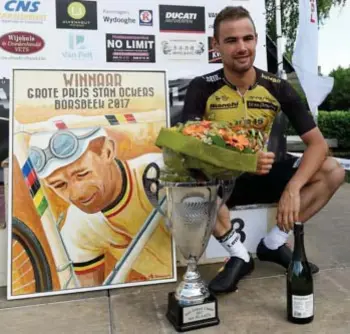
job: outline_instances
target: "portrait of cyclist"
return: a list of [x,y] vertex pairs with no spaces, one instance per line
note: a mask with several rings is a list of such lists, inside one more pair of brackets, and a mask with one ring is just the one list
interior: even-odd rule
[[[32,135],[29,144],[29,156],[41,182],[69,205],[61,232],[63,241],[82,286],[94,286],[101,285],[108,274],[106,259],[106,253],[118,261],[153,210],[152,199],[157,197],[153,183],[157,180],[162,162],[161,153],[148,153],[126,161],[118,160],[114,139],[108,136],[103,128],[98,127],[91,129],[64,129],[53,132],[42,132]],[[132,267],[129,280],[143,280],[167,278],[172,277],[171,238],[164,224],[159,224],[148,240]]]
[[[286,243],[294,222],[306,222],[324,207],[344,181],[345,172],[335,159],[328,156],[328,146],[322,134],[316,125],[312,116],[295,91],[287,81],[254,66],[258,37],[253,19],[244,7],[225,7],[216,17],[214,25],[213,47],[221,56],[223,67],[213,72],[196,77],[189,84],[182,113],[182,121],[195,120],[230,121],[242,126],[260,129],[269,136],[275,116],[282,111],[307,146],[301,159],[289,156],[284,160],[276,162],[274,152],[259,151],[256,173],[244,173],[237,180],[232,196],[220,210],[213,234],[230,255],[229,259],[208,286],[215,293],[225,293],[235,291],[240,280],[254,270],[254,260],[240,240],[240,236],[234,229],[230,221],[229,208],[238,205],[265,203],[277,203],[276,224],[258,244],[256,252],[258,259],[276,263],[287,269],[293,253]],[[320,271],[315,264],[310,263],[313,274]]]

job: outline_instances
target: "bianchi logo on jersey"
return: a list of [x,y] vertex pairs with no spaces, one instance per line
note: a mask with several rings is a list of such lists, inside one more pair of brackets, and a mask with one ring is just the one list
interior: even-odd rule
[[229,109],[238,108],[238,102],[230,102],[232,103],[227,103],[223,104],[215,103],[210,104],[210,109],[212,110],[216,110]]

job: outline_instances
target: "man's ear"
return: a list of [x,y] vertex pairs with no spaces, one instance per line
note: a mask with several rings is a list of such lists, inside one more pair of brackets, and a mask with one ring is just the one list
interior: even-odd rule
[[102,151],[102,155],[106,162],[111,162],[114,160],[115,156],[115,143],[113,139],[107,137],[103,145]]

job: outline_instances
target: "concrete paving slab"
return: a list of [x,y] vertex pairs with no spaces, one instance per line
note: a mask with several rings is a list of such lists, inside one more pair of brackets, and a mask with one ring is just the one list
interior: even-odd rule
[[[208,333],[237,333],[241,334],[266,333],[282,334],[287,333],[341,333],[345,334],[350,332],[350,269],[334,269],[322,271],[315,279],[315,295],[316,311],[314,323],[306,325],[294,325],[286,321],[286,304],[285,277],[281,276],[275,277],[247,279],[241,284],[238,292],[219,297],[219,314],[221,321],[221,325],[193,332]],[[142,290],[128,293],[123,293],[111,295],[112,328],[114,333],[162,333],[166,334],[175,332],[165,316],[167,304],[166,295],[167,290],[163,284],[158,290],[150,289],[145,294]]]
[[18,307],[22,306],[39,305],[60,302],[75,301],[75,300],[96,298],[107,297],[108,295],[108,290],[102,291],[98,291],[81,293],[77,293],[66,295],[51,296],[45,297],[32,298],[20,300],[7,300],[7,296],[6,287],[0,287],[0,310],[3,309]]
[[93,299],[87,299],[76,301],[58,303],[46,305],[39,305],[27,307],[4,309],[0,311],[1,334],[61,334],[65,333],[84,334],[106,334],[110,333],[110,328],[109,305],[108,297],[100,297]]

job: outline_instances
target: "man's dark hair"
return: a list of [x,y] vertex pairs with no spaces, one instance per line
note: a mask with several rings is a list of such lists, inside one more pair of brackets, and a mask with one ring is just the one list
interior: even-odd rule
[[253,20],[248,10],[241,6],[227,6],[222,10],[218,13],[214,21],[214,36],[217,41],[219,38],[219,27],[221,22],[228,20],[238,20],[246,18],[250,19],[253,25],[254,29],[255,33],[256,32],[256,28]]

